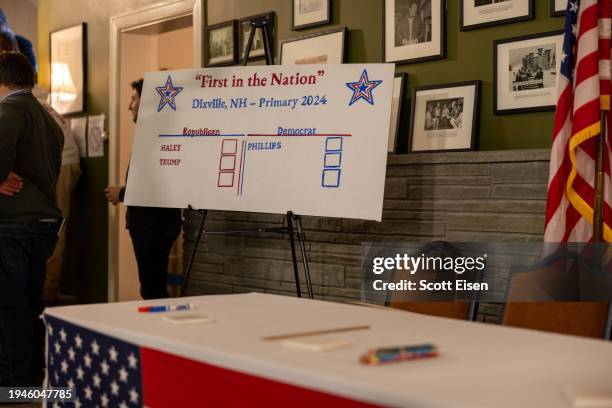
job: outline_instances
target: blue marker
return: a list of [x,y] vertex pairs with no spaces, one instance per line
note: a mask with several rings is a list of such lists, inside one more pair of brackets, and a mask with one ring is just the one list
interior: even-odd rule
[[138,312],[143,313],[155,313],[172,311],[176,311],[189,310],[193,308],[192,304],[187,303],[185,304],[163,305],[143,306],[138,308]]

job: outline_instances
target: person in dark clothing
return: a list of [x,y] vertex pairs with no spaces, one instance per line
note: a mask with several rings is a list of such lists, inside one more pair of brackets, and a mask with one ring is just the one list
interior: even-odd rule
[[[132,241],[137,262],[140,285],[140,293],[143,299],[165,298],[169,296],[167,289],[167,279],[170,251],[181,230],[182,218],[180,209],[128,206],[126,216],[126,227],[129,231]],[[132,119],[136,123],[138,114],[143,83],[142,79],[131,83],[133,91],[128,109],[132,112]],[[114,205],[124,201],[125,186],[108,186],[105,190],[107,200]]]
[[[33,68],[36,76],[37,68],[37,64],[32,42],[26,38],[20,35],[15,35],[15,39],[18,46],[20,52],[25,55],[30,62]],[[2,9],[0,9],[0,32],[7,31],[12,33],[9,26],[6,16]]]
[[32,65],[36,73],[38,71],[38,67],[35,54],[33,47],[32,42],[26,38],[20,35],[15,35],[16,40],[19,48],[19,51],[26,56]]
[[0,31],[0,52],[5,51],[19,51],[18,44],[13,34],[9,32],[5,31]]
[[0,386],[41,386],[44,373],[44,325],[40,317],[44,308],[43,287],[46,263],[54,248],[61,222],[62,215],[56,204],[55,187],[61,164],[61,154],[64,142],[62,130],[31,93],[34,83],[34,70],[24,55],[16,52],[0,52],[0,333]]

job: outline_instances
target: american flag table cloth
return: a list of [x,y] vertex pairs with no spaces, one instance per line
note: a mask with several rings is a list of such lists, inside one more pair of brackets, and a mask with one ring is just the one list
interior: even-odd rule
[[77,392],[77,398],[73,405],[77,408],[81,406],[120,407],[142,407],[142,388],[140,356],[140,350],[138,346],[74,325],[62,320],[46,316],[48,352],[47,359],[49,382],[52,386],[70,387]]
[[[48,348],[48,386],[73,386],[78,400],[65,406],[154,407],[260,406],[325,407],[403,406],[418,407],[573,407],[573,390],[586,390],[600,394],[612,393],[612,343],[608,342],[421,315],[405,312],[263,294],[245,294],[195,297],[180,299],[195,306],[191,312],[214,318],[212,323],[177,325],[161,319],[164,314],[138,313],[138,307],[161,302],[132,302],[50,308],[45,311]],[[318,336],[322,339],[349,341],[350,345],[344,349],[322,352],[287,348],[279,341],[263,341],[264,336],[363,325],[371,329]],[[370,348],[432,343],[438,347],[441,356],[433,359],[367,367],[358,358]]]

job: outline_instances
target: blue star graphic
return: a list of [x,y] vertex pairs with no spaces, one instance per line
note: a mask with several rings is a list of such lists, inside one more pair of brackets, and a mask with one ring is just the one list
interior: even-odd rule
[[158,87],[155,88],[161,98],[159,104],[158,108],[158,112],[162,110],[164,106],[168,105],[172,110],[176,111],[175,97],[182,91],[183,87],[175,87],[172,82],[171,76],[169,75],[164,86]]
[[349,103],[349,107],[358,101],[358,100],[362,99],[369,103],[369,104],[374,105],[374,101],[372,91],[384,81],[380,80],[375,80],[369,81],[367,71],[368,70],[364,69],[359,80],[355,82],[346,83],[347,87],[353,91],[353,94]]

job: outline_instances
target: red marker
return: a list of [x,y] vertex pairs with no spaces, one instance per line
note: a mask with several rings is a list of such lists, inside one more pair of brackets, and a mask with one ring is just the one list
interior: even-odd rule
[[189,310],[193,308],[193,304],[185,303],[187,304],[164,305],[159,305],[143,306],[138,308],[138,312],[143,313],[155,313],[172,311],[176,311]]

